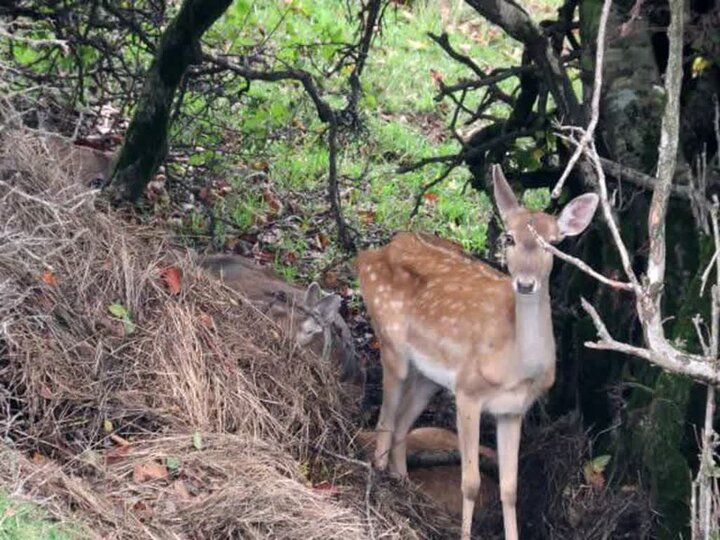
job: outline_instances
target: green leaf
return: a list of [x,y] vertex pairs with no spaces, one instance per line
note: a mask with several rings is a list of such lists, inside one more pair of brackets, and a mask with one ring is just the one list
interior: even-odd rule
[[115,303],[108,306],[108,311],[114,316],[120,318],[125,318],[130,316],[127,310],[124,306],[120,304]]
[[131,335],[135,331],[136,327],[134,323],[130,318],[130,317],[126,315],[123,319],[124,328],[126,336],[127,335]]
[[176,457],[171,456],[167,456],[165,460],[165,464],[167,468],[171,471],[177,471],[180,469],[181,463],[180,459]]
[[611,458],[611,455],[601,455],[591,460],[590,465],[595,473],[603,473]]
[[193,433],[193,437],[192,439],[193,445],[196,450],[202,450],[203,447],[203,443],[202,438],[200,432],[196,431]]

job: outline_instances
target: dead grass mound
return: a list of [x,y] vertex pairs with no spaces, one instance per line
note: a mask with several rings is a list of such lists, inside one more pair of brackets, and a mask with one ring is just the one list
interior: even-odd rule
[[[373,538],[421,538],[454,535],[450,522],[421,502],[415,493],[373,478],[369,468],[348,458],[355,401],[343,391],[332,368],[315,357],[303,355],[284,341],[275,327],[243,299],[204,275],[181,250],[173,249],[158,232],[126,223],[77,180],[75,169],[33,135],[18,131],[3,133],[0,145],[0,405],[5,413],[2,428],[5,439],[0,458],[0,489],[42,501],[56,518],[81,523],[84,536],[102,538]],[[178,269],[182,275],[180,292],[172,295],[163,276],[167,268]]]

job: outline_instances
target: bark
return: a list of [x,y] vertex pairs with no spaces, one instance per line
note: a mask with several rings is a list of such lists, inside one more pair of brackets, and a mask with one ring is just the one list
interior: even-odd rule
[[185,0],[178,14],[163,33],[156,55],[148,71],[143,89],[112,176],[109,190],[111,199],[117,202],[124,200],[135,201],[141,196],[145,187],[167,154],[167,133],[170,110],[175,93],[189,65],[201,61],[200,39],[205,32],[226,10],[233,0]]

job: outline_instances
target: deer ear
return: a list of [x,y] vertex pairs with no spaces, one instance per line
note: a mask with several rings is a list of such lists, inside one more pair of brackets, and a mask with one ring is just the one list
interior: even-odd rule
[[502,219],[504,221],[519,208],[519,203],[507,181],[500,165],[494,163],[491,167],[491,176],[493,184],[494,197]]
[[584,231],[591,221],[598,205],[599,199],[598,195],[594,193],[586,193],[575,198],[566,205],[562,211],[557,221],[560,234],[562,237],[569,236],[575,236]]
[[304,304],[305,308],[312,308],[316,305],[322,300],[325,295],[320,287],[317,282],[312,282],[308,287],[305,293]]
[[314,308],[320,315],[323,321],[330,323],[338,316],[342,301],[340,296],[336,294],[329,294],[322,299]]

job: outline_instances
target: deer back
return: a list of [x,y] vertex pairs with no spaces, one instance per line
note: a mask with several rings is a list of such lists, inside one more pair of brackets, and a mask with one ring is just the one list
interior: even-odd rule
[[47,152],[68,174],[75,175],[83,185],[91,185],[98,187],[106,181],[112,171],[115,157],[112,153],[100,151],[89,147],[75,144],[70,140],[56,135],[44,135],[41,140]]
[[[357,264],[361,290],[375,331],[383,347],[390,347],[398,354],[411,356],[420,363],[425,357],[434,360],[428,369],[438,371],[438,382],[453,391],[455,378],[480,388],[498,382],[498,372],[502,370],[502,364],[512,350],[514,337],[514,298],[510,278],[492,267],[465,254],[457,244],[424,234],[398,233],[387,246],[359,253]],[[467,358],[483,358],[483,366],[468,365]]]

